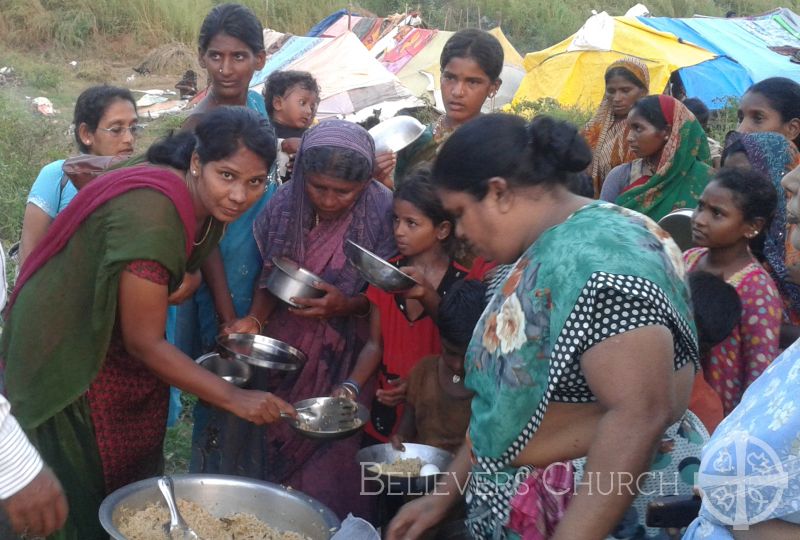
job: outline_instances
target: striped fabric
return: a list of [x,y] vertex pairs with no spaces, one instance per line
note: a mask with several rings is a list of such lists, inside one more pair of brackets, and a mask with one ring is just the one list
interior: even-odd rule
[[0,499],[7,499],[28,485],[42,469],[43,463],[40,457],[23,432],[16,420],[11,414],[11,406],[4,396],[0,395]]

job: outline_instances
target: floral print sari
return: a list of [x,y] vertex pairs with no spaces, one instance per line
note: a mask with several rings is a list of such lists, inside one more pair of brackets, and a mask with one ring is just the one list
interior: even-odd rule
[[[533,471],[530,467],[517,468],[510,465],[534,436],[550,402],[587,403],[595,400],[580,369],[580,354],[608,337],[646,325],[663,325],[673,332],[676,370],[690,361],[697,365],[698,353],[680,251],[667,234],[645,216],[602,201],[587,205],[539,237],[508,270],[505,279],[499,281],[487,308],[476,328],[466,356],[466,386],[475,393],[468,435],[473,456],[473,473],[468,486],[469,526],[474,536],[482,538],[503,538],[521,531],[507,530],[512,498]],[[707,437],[701,426],[700,440]]]

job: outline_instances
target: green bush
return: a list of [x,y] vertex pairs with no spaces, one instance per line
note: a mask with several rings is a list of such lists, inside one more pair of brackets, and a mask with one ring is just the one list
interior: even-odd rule
[[708,125],[709,136],[722,144],[728,132],[735,130],[738,124],[738,110],[739,100],[735,98],[728,98],[724,100],[724,107],[718,110],[713,112],[709,120]]
[[558,103],[555,99],[549,98],[541,98],[535,101],[521,100],[516,102],[505,107],[505,111],[522,117],[528,120],[532,119],[536,116],[541,114],[548,115],[557,119],[567,121],[580,128],[584,126],[592,116],[593,111],[575,107],[564,106]]
[[0,198],[0,239],[7,245],[19,239],[25,202],[29,190],[41,167],[51,161],[64,157],[71,148],[71,140],[66,134],[66,125],[62,123],[53,124],[53,120],[36,115],[25,109],[19,96],[15,96],[0,91],[0,116],[3,120],[3,127],[0,131]]
[[60,69],[51,65],[31,65],[20,70],[24,82],[28,85],[36,89],[45,91],[58,89],[61,85],[63,81],[63,75]]

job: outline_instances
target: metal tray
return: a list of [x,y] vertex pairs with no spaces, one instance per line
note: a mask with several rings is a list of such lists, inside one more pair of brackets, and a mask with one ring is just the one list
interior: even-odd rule
[[231,334],[227,335],[220,335],[216,339],[220,349],[220,354],[224,357],[232,357],[242,361],[249,365],[267,369],[283,371],[295,371],[301,368],[307,359],[306,355],[301,351],[278,340],[257,334]]
[[[305,409],[311,411],[309,417],[294,419],[287,419],[292,428],[304,436],[316,439],[339,439],[349,437],[364,428],[368,422],[370,417],[369,410],[362,404],[354,402],[345,398],[327,397],[320,397],[303,400],[294,404],[295,409]],[[354,413],[352,421],[346,422],[343,426],[340,420],[344,406],[352,406],[353,404],[357,405],[357,409]]]
[[395,293],[406,291],[417,285],[416,281],[390,263],[354,242],[347,240],[345,247],[345,253],[349,260],[359,271],[365,280],[386,292]]

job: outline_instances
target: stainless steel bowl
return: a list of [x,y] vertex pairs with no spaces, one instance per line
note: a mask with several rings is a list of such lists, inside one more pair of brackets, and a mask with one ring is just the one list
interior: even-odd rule
[[[362,478],[365,483],[365,490],[374,493],[407,494],[421,494],[432,490],[437,480],[448,468],[454,457],[451,453],[433,446],[411,443],[404,443],[405,451],[396,450],[391,444],[381,444],[362,448],[356,455],[356,459],[362,466]],[[393,463],[401,458],[421,458],[423,464],[434,464],[442,471],[438,474],[426,476],[390,475],[380,473],[375,467],[376,464]]]
[[197,364],[227,381],[239,387],[245,386],[252,376],[252,369],[248,364],[234,357],[223,358],[219,353],[214,352],[203,355],[196,360]]
[[291,298],[319,298],[325,295],[325,291],[314,287],[314,283],[323,282],[321,278],[299,266],[296,262],[284,257],[277,257],[272,259],[276,267],[267,278],[266,287],[275,296],[293,307],[299,308],[303,307],[291,301]]
[[660,219],[658,223],[660,227],[670,234],[673,239],[682,252],[694,246],[692,238],[691,225],[691,219],[694,209],[680,209],[674,211]]
[[301,368],[307,359],[306,355],[301,351],[283,342],[264,336],[256,334],[231,334],[218,336],[216,340],[220,348],[220,355],[226,358],[235,358],[251,366],[282,371],[295,371]]
[[413,117],[403,115],[388,119],[378,124],[369,130],[375,142],[375,152],[379,153],[391,151],[398,152],[419,138],[425,130],[425,126]]
[[319,397],[300,401],[292,405],[301,413],[297,419],[287,419],[293,429],[307,437],[317,439],[339,439],[349,437],[364,428],[369,420],[369,410],[362,404],[356,402],[357,408],[355,412],[347,410],[354,402],[345,398],[331,397]]
[[[314,540],[328,540],[340,526],[340,522],[334,513],[320,502],[300,492],[271,483],[240,477],[204,474],[173,475],[176,497],[188,500],[202,506],[216,517],[222,517],[239,512],[252,514],[270,526],[280,530],[298,532]],[[101,524],[114,540],[127,540],[116,528],[122,516],[122,509],[136,511],[154,503],[163,505],[163,498],[157,487],[157,478],[151,478],[122,487],[111,494],[101,503],[99,514]]]
[[415,280],[388,262],[348,239],[345,246],[345,253],[349,260],[359,271],[366,281],[383,290],[392,293],[407,291],[417,284]]

